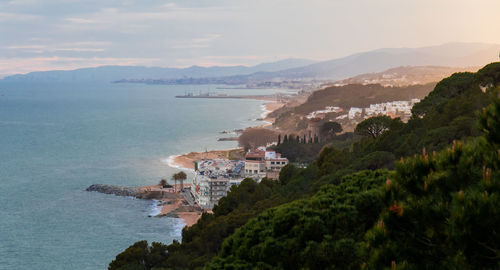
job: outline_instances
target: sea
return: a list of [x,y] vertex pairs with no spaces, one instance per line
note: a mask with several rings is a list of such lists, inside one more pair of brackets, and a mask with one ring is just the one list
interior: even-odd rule
[[181,239],[181,230],[185,224],[181,219],[166,217],[148,217],[158,212],[156,202],[84,191],[89,186],[96,183],[113,185],[134,186],[157,184],[161,178],[168,178],[180,169],[168,166],[169,157],[189,152],[233,148],[238,144],[234,141],[217,141],[223,134],[218,133],[262,124],[263,101],[243,99],[179,99],[174,96],[187,93],[248,94],[269,94],[286,91],[277,89],[222,89],[216,85],[162,85],[93,83],[38,83],[0,82],[0,269],[106,269],[115,256],[137,241],[144,240],[168,244]]

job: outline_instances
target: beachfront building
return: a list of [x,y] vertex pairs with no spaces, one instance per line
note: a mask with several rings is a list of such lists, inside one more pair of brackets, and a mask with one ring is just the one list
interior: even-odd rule
[[195,164],[196,173],[193,182],[194,189],[190,189],[197,203],[203,208],[208,209],[212,209],[222,197],[225,197],[232,186],[240,184],[243,179],[241,174],[244,166],[244,161],[234,161],[219,159],[211,159],[209,160],[201,160]]
[[258,149],[247,152],[245,156],[245,162],[244,173],[245,177],[248,177],[256,179],[261,179],[265,177],[273,179],[277,179],[279,175],[281,168],[288,164],[288,159],[280,156],[282,155],[272,150],[267,150],[263,147],[258,148]]
[[215,205],[216,205],[219,199],[227,195],[229,179],[225,178],[212,178],[201,176],[199,180],[200,185],[199,186],[199,192],[198,199],[200,206],[211,209]]

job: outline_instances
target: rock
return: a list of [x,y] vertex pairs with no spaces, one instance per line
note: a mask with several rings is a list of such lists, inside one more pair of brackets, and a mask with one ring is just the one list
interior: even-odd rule
[[110,185],[98,184],[94,184],[85,189],[88,191],[94,191],[107,194],[113,194],[119,196],[128,196],[135,197],[139,199],[144,199],[148,200],[157,199],[157,200],[165,198],[177,198],[181,195],[177,194],[173,194],[162,190],[145,190],[138,187],[127,187]]
[[140,193],[138,188],[134,187],[126,187],[109,185],[99,184],[94,184],[85,189],[88,191],[94,191],[107,194],[113,194],[119,196],[130,196],[140,198],[142,194]]

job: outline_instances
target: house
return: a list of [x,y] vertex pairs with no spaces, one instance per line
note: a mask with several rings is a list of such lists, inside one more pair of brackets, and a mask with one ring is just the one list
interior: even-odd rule
[[280,156],[282,155],[272,150],[267,150],[263,147],[248,152],[245,156],[245,169],[244,171],[245,177],[249,177],[259,179],[266,177],[274,179],[278,178],[281,168],[288,164],[288,159]]

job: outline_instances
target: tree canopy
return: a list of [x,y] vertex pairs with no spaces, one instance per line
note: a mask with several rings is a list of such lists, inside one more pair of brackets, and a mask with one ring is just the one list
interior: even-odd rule
[[320,131],[322,137],[329,137],[333,136],[338,133],[342,132],[342,127],[339,123],[335,122],[326,122],[322,124]]
[[367,119],[359,123],[356,127],[355,132],[360,135],[367,136],[369,136],[373,138],[377,138],[379,136],[384,132],[388,130],[391,122],[391,118],[387,116],[376,116]]

